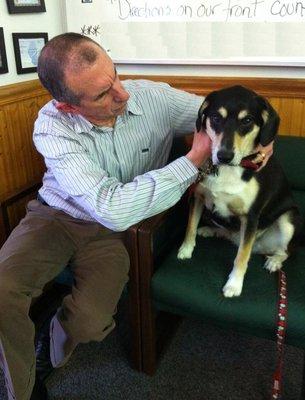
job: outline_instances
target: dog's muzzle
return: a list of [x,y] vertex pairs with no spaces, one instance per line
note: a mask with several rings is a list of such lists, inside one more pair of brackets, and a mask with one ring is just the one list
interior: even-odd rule
[[228,164],[233,160],[234,156],[234,152],[231,150],[224,149],[220,149],[217,153],[217,158],[219,162],[219,163],[224,164]]

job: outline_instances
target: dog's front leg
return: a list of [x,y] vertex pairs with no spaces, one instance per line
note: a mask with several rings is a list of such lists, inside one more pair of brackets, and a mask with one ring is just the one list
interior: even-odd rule
[[253,246],[255,240],[258,221],[258,219],[254,217],[247,217],[241,217],[240,241],[237,255],[234,261],[234,266],[229,276],[229,278],[226,284],[223,288],[223,292],[225,297],[232,297],[241,295],[243,284],[244,278],[247,268]]
[[188,224],[185,237],[183,242],[179,249],[177,257],[180,259],[186,259],[191,258],[196,242],[197,229],[202,213],[204,205],[203,200],[200,196],[195,193],[193,198],[191,202],[189,215]]

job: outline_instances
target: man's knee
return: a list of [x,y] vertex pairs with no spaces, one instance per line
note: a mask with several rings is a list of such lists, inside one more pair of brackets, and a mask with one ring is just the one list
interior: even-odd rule
[[125,246],[123,244],[115,256],[119,265],[120,265],[121,269],[123,274],[128,275],[130,267],[130,259],[129,254]]
[[6,271],[0,271],[0,320],[6,316],[12,314],[12,307],[14,307],[18,301],[18,299],[22,297],[21,291],[21,287],[18,287],[17,279],[10,273]]

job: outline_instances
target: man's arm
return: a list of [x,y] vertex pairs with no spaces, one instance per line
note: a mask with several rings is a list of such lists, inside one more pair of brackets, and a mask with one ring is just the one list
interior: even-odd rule
[[70,199],[83,209],[94,219],[112,230],[123,231],[133,224],[167,209],[175,204],[190,185],[196,180],[198,173],[198,167],[209,154],[209,143],[203,133],[195,134],[193,147],[187,156],[181,157],[160,169],[151,171],[137,177],[131,182],[123,184],[115,178],[111,177],[94,162],[77,141],[50,135],[39,134],[35,133],[35,143],[38,150],[45,158],[46,165],[52,172],[61,188]]

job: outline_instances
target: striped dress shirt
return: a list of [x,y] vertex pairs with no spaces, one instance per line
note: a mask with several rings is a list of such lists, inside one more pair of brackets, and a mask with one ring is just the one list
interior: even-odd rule
[[167,209],[175,204],[186,190],[196,179],[199,170],[184,156],[166,165],[174,136],[194,132],[195,122],[202,98],[173,88],[163,83],[156,83],[144,80],[129,80],[122,83],[130,96],[125,112],[117,118],[114,128],[95,126],[80,115],[64,113],[56,109],[56,101],[52,100],[41,109],[35,123],[33,137],[36,148],[43,155],[47,169],[44,175],[42,188],[38,192],[51,207],[59,209],[76,218],[91,221],[96,221],[115,231],[123,231],[133,224]]

